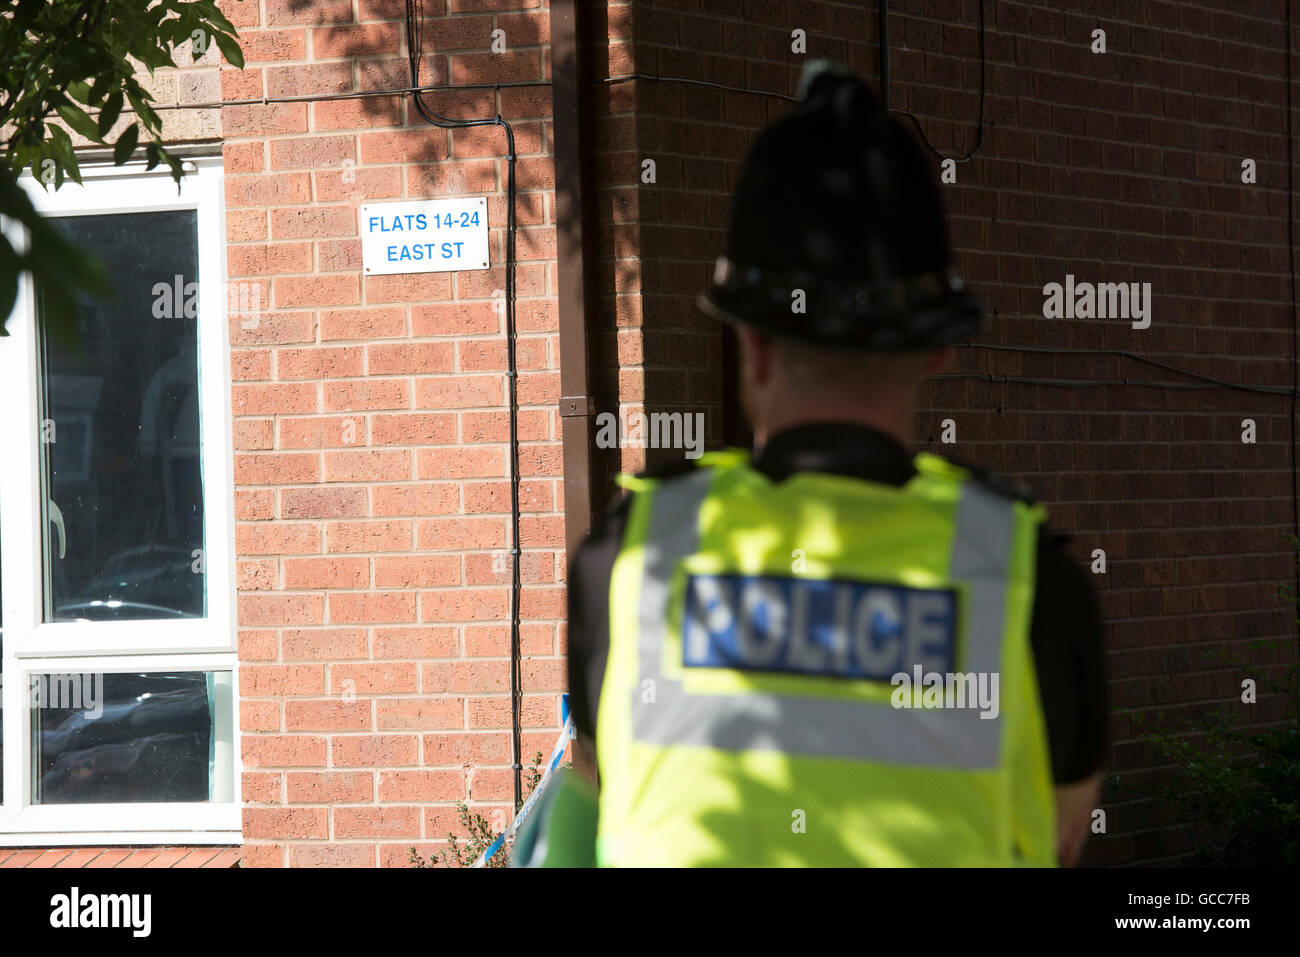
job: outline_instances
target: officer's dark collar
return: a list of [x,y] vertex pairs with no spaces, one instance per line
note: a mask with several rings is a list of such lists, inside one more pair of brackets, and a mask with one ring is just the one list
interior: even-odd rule
[[797,425],[783,430],[771,438],[754,456],[753,466],[777,483],[800,471],[813,471],[847,476],[886,484],[903,485],[916,474],[911,453],[894,437],[868,426],[846,422],[820,422]]

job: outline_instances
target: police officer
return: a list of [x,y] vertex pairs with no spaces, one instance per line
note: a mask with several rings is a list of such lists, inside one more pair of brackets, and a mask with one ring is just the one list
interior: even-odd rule
[[666,471],[620,479],[629,493],[601,518],[572,563],[569,582],[569,677],[582,752],[595,755],[599,781],[596,858],[603,865],[1050,865],[1076,862],[1096,800],[1106,735],[1100,613],[1089,579],[1064,553],[1028,489],[934,455],[907,452],[917,390],[984,321],[985,309],[953,272],[939,192],[923,154],[859,79],[841,67],[821,61],[804,70],[797,107],[760,134],[741,170],[726,247],[701,308],[738,331],[743,398],[758,453],[716,452]]

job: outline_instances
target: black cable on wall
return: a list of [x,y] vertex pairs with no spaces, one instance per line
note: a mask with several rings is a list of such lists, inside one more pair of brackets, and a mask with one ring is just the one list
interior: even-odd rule
[[517,365],[515,304],[516,159],[515,142],[512,126],[498,114],[491,118],[463,119],[450,118],[432,111],[423,103],[419,80],[419,61],[421,53],[422,0],[406,0],[406,34],[413,103],[418,114],[430,125],[446,129],[456,129],[484,126],[499,126],[505,130],[507,142],[507,199],[505,304],[506,328],[511,508],[511,577],[510,621],[511,649],[511,732],[514,805],[517,810],[522,800],[521,710],[522,702],[520,621],[521,563],[519,472]]
[[984,0],[978,0],[979,17],[978,26],[978,55],[980,63],[980,75],[978,115],[975,145],[959,157],[948,157],[932,145],[925,133],[920,121],[910,110],[890,107],[890,64],[888,18],[888,0],[878,0],[879,99],[886,111],[904,116],[911,120],[922,143],[929,151],[942,160],[951,159],[957,163],[969,163],[982,149],[985,127],[985,103],[987,64],[985,48],[985,36],[986,32]]

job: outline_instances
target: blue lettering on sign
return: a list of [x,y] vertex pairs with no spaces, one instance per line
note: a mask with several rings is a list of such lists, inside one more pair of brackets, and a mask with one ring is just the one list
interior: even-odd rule
[[386,257],[388,261],[417,261],[434,258],[435,249],[440,251],[441,258],[446,259],[462,256],[462,249],[465,243],[461,241],[442,243],[440,247],[437,243],[398,245],[386,246]]
[[424,213],[402,215],[396,215],[389,217],[371,216],[368,220],[368,228],[370,232],[412,231],[426,229],[428,224]]
[[448,231],[463,235],[462,230],[480,225],[480,214],[478,210],[463,210],[459,213],[440,212],[372,215],[366,217],[364,233],[371,236],[378,234],[426,234],[384,236],[390,241],[382,247],[385,260],[391,263],[428,261],[438,259],[446,261],[464,258],[466,254],[464,247],[469,244],[467,240],[425,241],[431,230],[438,230],[442,237],[448,235]]
[[911,673],[916,664],[927,672],[954,673],[957,601],[956,590],[915,588],[893,584],[771,576],[721,575],[689,575],[682,635],[684,666],[799,673],[885,681],[900,672]]

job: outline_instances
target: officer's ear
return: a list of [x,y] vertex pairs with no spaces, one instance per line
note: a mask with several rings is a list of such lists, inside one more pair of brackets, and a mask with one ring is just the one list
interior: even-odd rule
[[767,385],[773,377],[775,363],[773,341],[749,327],[741,325],[736,327],[741,348],[743,377],[749,380],[752,384],[760,386]]
[[950,346],[945,346],[931,352],[927,358],[924,373],[927,377],[939,374],[948,364],[951,359],[954,349]]

